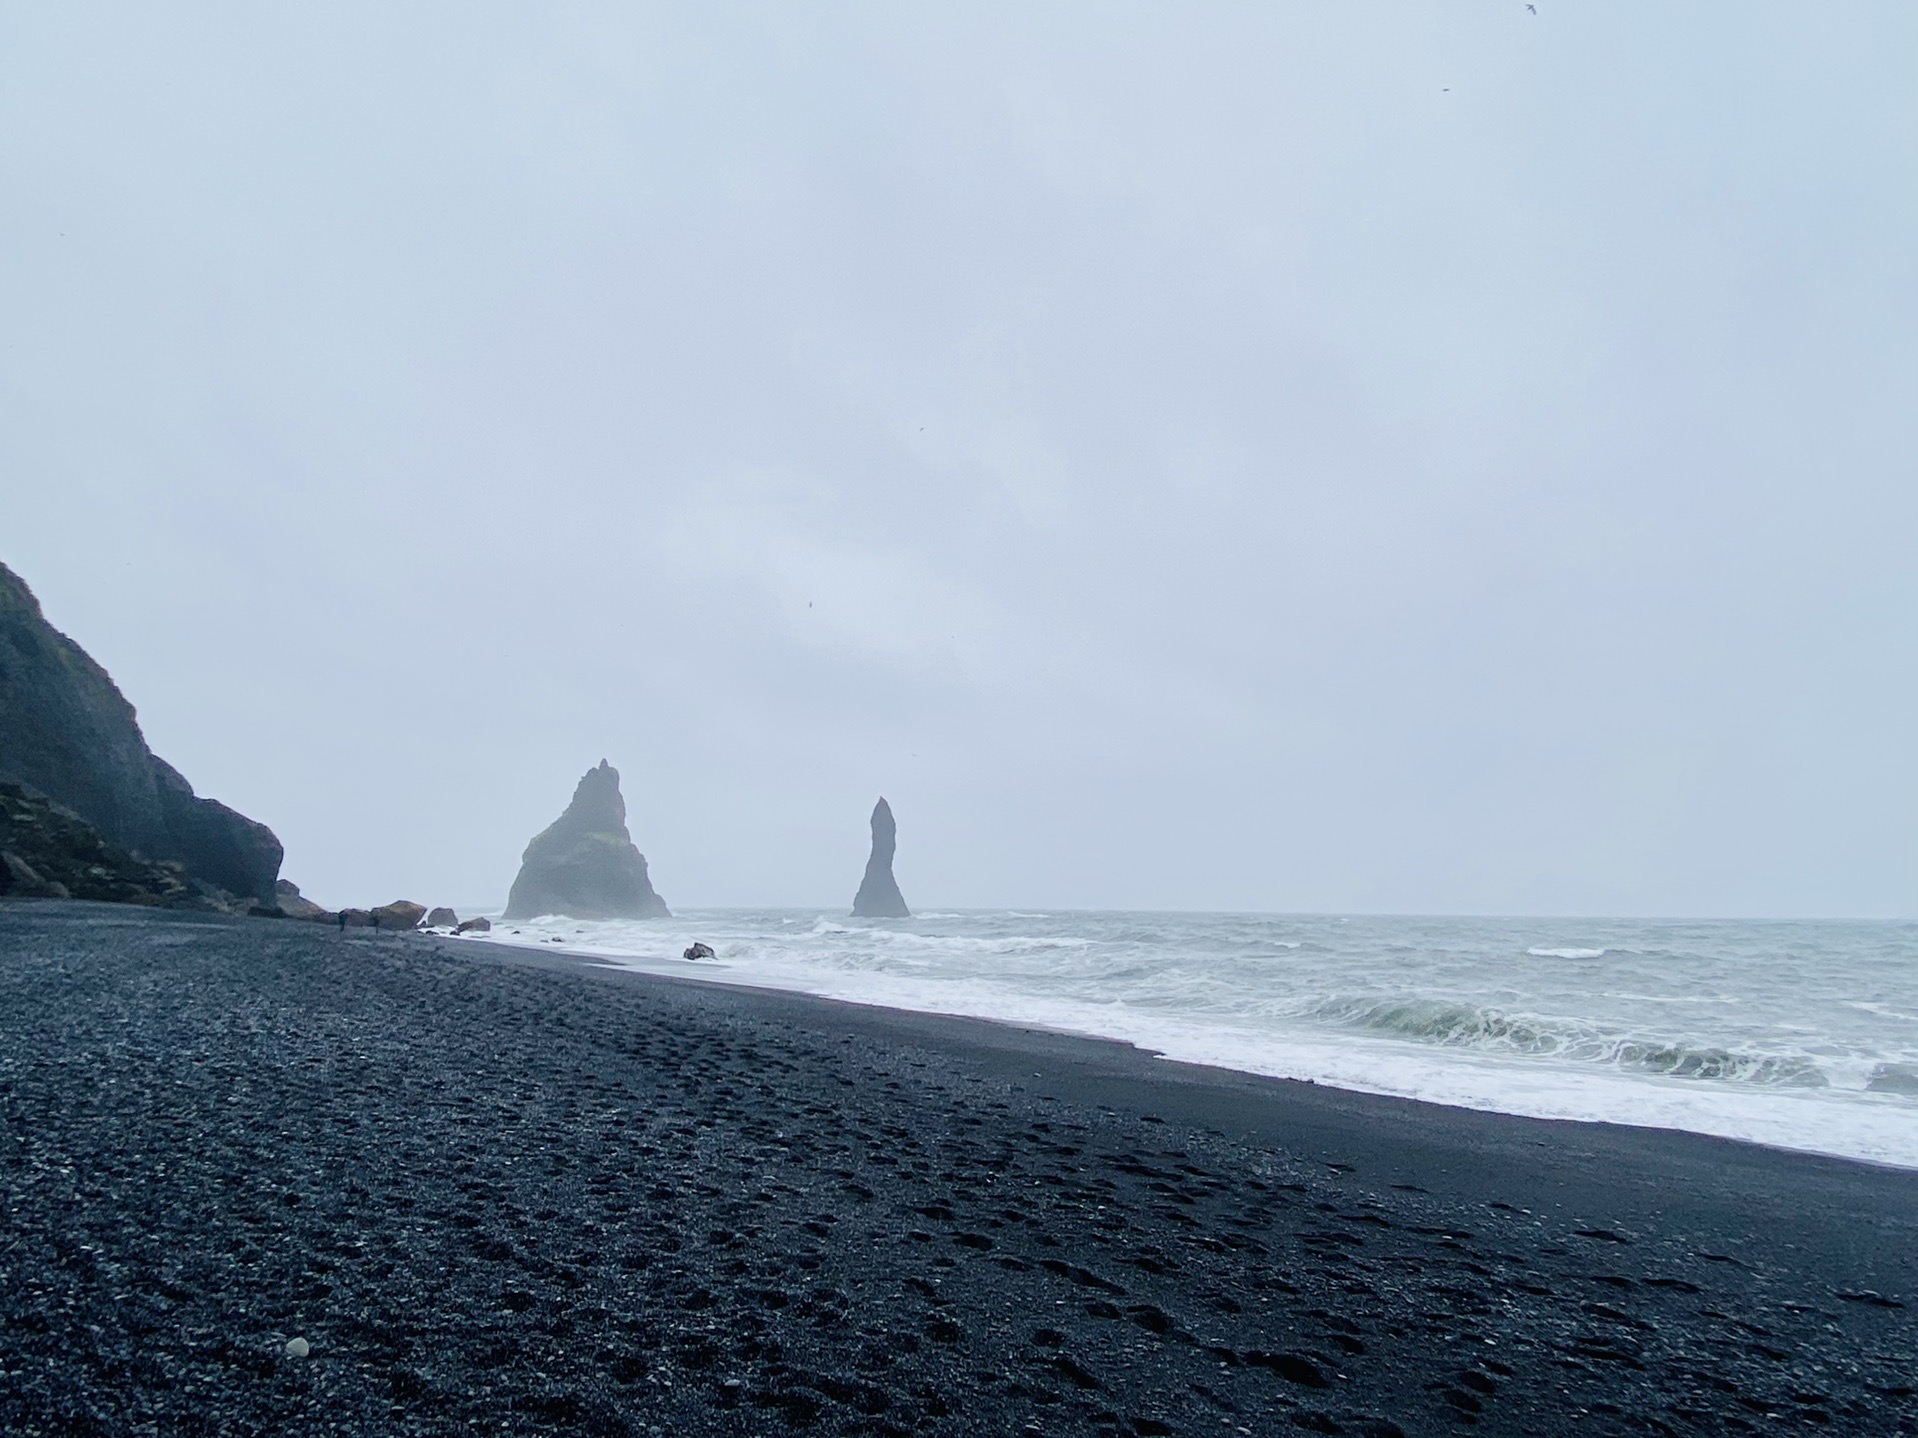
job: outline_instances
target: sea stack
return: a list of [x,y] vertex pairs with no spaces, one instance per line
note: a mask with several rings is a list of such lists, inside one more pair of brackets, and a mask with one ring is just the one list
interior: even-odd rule
[[887,800],[881,796],[873,810],[870,821],[872,838],[871,851],[864,877],[854,901],[852,912],[854,917],[909,918],[910,912],[891,871],[896,848],[896,824]]
[[196,795],[188,781],[147,747],[132,707],[105,670],[75,643],[48,623],[27,584],[0,564],[0,778],[67,809],[94,828],[103,841],[144,861],[178,864],[188,880],[263,906],[273,906],[283,847],[269,828],[216,801]]
[[532,840],[524,852],[521,870],[511,889],[505,917],[516,920],[552,913],[582,919],[671,917],[666,904],[651,886],[646,860],[633,843],[625,823],[626,813],[617,771],[604,760],[584,774],[565,813]]

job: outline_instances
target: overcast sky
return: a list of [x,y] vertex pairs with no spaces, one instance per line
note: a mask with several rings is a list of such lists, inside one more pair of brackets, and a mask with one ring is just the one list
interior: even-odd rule
[[283,838],[287,874],[324,903],[501,901],[524,846],[602,756],[621,769],[634,835],[672,904],[849,904],[879,793],[899,816],[901,886],[914,905],[1633,914],[1918,915],[1918,8],[1907,4],[1310,4],[101,6],[0,3],[0,556],[122,685],[157,752]]

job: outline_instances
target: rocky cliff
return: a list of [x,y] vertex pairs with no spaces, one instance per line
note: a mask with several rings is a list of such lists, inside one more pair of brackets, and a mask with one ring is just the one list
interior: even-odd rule
[[881,796],[872,813],[870,823],[872,839],[870,855],[863,879],[854,901],[852,913],[856,917],[907,918],[910,914],[893,874],[892,865],[896,849],[896,824],[887,800]]
[[528,844],[506,908],[506,918],[528,918],[547,913],[585,919],[671,917],[664,900],[652,889],[645,859],[633,843],[625,823],[626,813],[617,771],[604,760],[583,776],[566,811]]
[[9,782],[0,781],[0,896],[24,898],[68,898],[169,907],[221,908],[217,898],[195,889],[179,866],[153,863],[137,857],[104,839],[96,828],[74,812]]
[[271,905],[283,848],[270,829],[215,801],[198,797],[183,776],[148,750],[133,709],[104,670],[78,646],[47,623],[30,589],[10,570],[0,564],[0,779],[19,783],[77,813],[115,845],[148,860],[181,864],[188,875],[235,895]]

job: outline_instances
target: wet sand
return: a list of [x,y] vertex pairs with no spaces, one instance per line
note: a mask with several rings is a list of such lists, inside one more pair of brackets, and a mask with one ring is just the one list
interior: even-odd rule
[[612,971],[493,945],[46,901],[0,903],[0,1424],[7,1433],[1115,1434],[1918,1433],[1918,1175],[1673,1133],[1485,1115],[1163,1062],[1119,1044]]

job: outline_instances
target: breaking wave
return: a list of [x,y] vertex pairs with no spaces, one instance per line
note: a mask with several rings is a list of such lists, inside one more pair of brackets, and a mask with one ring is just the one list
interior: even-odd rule
[[[923,912],[908,920],[865,923],[838,911],[699,911],[668,920],[593,923],[551,917],[493,929],[496,942],[551,944],[638,969],[800,991],[883,1006],[995,1019],[1125,1040],[1179,1059],[1443,1103],[1536,1116],[1671,1127],[1918,1168],[1918,924],[1580,921],[1580,945],[1561,943],[1546,923],[1514,920],[1061,912]],[[712,945],[719,958],[688,965],[677,956],[695,938]]]
[[1545,1056],[1668,1077],[1811,1088],[1829,1087],[1830,1079],[1815,1059],[1802,1055],[1741,1052],[1718,1045],[1643,1038],[1609,1032],[1575,1020],[1514,1013],[1439,1001],[1412,1001],[1361,1006],[1329,1005],[1325,1015],[1361,1027],[1440,1044],[1525,1056]]

